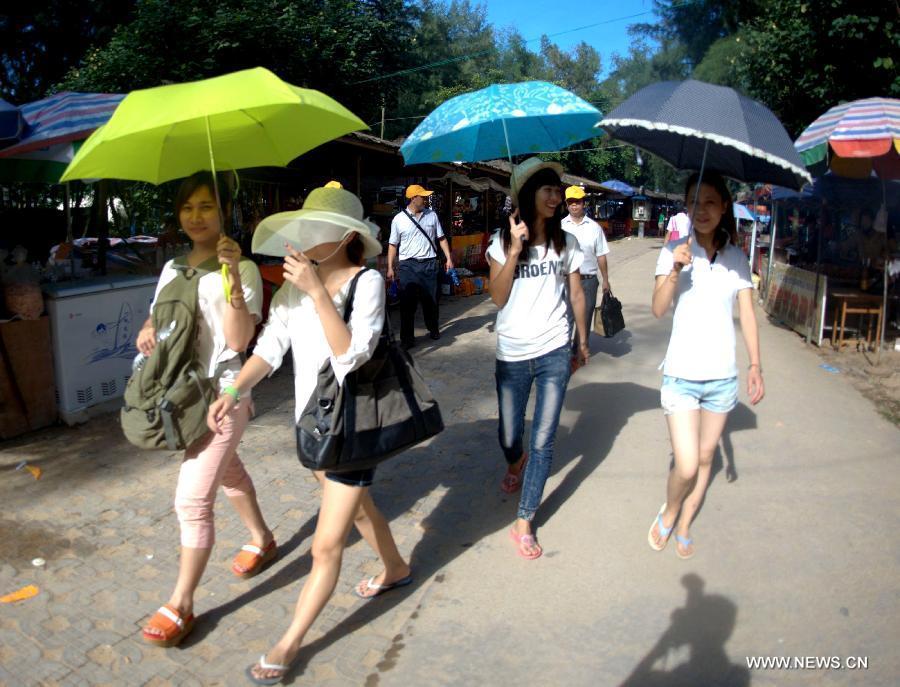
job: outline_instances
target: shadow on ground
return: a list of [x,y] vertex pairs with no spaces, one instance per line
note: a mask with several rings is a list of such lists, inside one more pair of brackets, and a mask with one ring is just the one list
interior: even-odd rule
[[[511,526],[519,498],[502,496],[498,487],[505,466],[497,444],[497,420],[452,423],[431,445],[415,448],[379,468],[372,494],[389,521],[419,510],[419,502],[433,498],[435,505],[428,504],[426,517],[418,524],[423,534],[411,553],[410,560],[417,583],[379,598],[376,602],[360,603],[339,624],[302,648],[296,666],[287,683],[302,674],[305,665],[315,654],[385,614],[410,597],[422,583],[433,577],[438,585],[443,579],[442,568],[486,537]],[[565,407],[579,414],[572,427],[561,427],[555,451],[555,470],[577,459],[577,465],[568,472],[562,483],[545,498],[538,515],[545,523],[575,491],[580,483],[604,461],[615,439],[632,414],[656,406],[658,392],[631,383],[608,384],[586,384],[569,391]],[[312,559],[308,550],[250,590],[200,616],[190,637],[182,646],[188,647],[203,640],[222,618],[251,602],[289,585],[296,585],[310,570]],[[312,517],[281,547],[282,561],[314,532],[316,519]],[[620,399],[602,412],[598,399]],[[285,627],[271,627],[273,643]],[[351,534],[348,547],[360,539],[355,531]]]
[[[749,670],[744,666],[731,662],[725,650],[725,644],[733,633],[737,618],[737,606],[725,596],[704,593],[704,580],[694,573],[683,576],[681,581],[687,592],[686,604],[672,612],[670,626],[619,687],[692,687],[700,685],[722,687],[747,687],[751,682]],[[686,646],[689,653],[688,660],[668,669],[668,656]]]

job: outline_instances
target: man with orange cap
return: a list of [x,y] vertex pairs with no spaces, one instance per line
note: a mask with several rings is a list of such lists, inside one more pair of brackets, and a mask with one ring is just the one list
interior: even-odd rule
[[390,282],[399,277],[400,285],[401,327],[401,344],[408,349],[415,345],[414,328],[415,314],[420,300],[426,327],[432,340],[440,339],[438,317],[438,289],[441,270],[438,249],[438,244],[447,260],[443,269],[453,269],[449,246],[436,213],[427,206],[427,199],[433,192],[415,183],[407,187],[405,194],[408,204],[392,221],[388,249],[387,277]]

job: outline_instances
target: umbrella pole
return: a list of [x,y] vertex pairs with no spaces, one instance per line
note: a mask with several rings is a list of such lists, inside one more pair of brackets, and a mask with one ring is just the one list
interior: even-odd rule
[[[705,168],[705,164],[707,156],[709,139],[705,139],[704,144],[704,148],[698,179],[695,188],[694,200],[691,215],[692,218],[696,212],[699,195],[698,191],[703,179]],[[691,223],[691,231],[692,229],[692,221]]]
[[211,137],[211,133],[208,114],[205,118],[205,122],[208,145],[211,172],[213,180],[214,192],[216,202],[219,214],[221,231],[224,233],[224,214],[222,210],[221,203],[216,174],[216,170]]
[[772,276],[772,272],[774,260],[776,234],[777,228],[777,204],[774,200],[771,204],[770,229],[770,236],[768,262],[767,268],[765,296],[767,301],[770,291],[770,281]]
[[514,168],[511,151],[505,119],[501,118],[501,122],[503,129],[504,137],[506,145],[509,164],[510,164],[510,185],[511,191],[513,186]]
[[749,262],[752,276],[758,229],[758,215],[756,211],[758,183],[753,192],[753,205],[754,211],[753,215],[754,217],[752,229],[749,256]]
[[[226,235],[225,228],[225,220],[218,187],[213,149],[208,115],[205,115],[205,122],[211,171],[213,182],[215,198],[220,221],[220,228],[222,235]],[[231,292],[227,265],[222,264],[221,275],[224,293],[226,302],[230,304],[231,298]]]
[[[812,338],[812,331],[815,324],[818,332],[818,325],[815,321],[819,300],[819,290],[821,271],[822,233],[820,230],[817,235],[816,272],[816,277],[814,295],[814,299],[812,305],[812,311],[808,314],[807,323],[807,332],[806,343],[809,344]],[[822,212],[826,212],[825,203],[823,199],[822,206]],[[817,341],[817,345],[821,342]]]
[[75,279],[75,254],[74,240],[72,224],[70,185],[67,181],[65,184],[65,207],[66,225],[67,229],[66,234],[66,242],[71,244],[69,248],[71,278]]
[[[883,256],[883,267],[884,271],[883,278],[883,297],[882,310],[881,325],[879,333],[879,340],[876,360],[880,363],[881,356],[885,345],[886,323],[888,315],[888,288],[889,272],[888,268],[889,256],[887,234],[886,232]],[[885,181],[882,177],[883,208],[887,208],[886,199],[886,188]]]

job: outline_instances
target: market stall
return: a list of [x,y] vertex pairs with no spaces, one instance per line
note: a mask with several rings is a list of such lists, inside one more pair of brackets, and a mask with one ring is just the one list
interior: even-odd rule
[[761,245],[765,250],[771,243],[774,234],[776,250],[761,271],[762,276],[771,275],[771,279],[763,279],[766,310],[817,344],[821,344],[827,331],[833,345],[841,347],[855,339],[858,346],[875,347],[882,324],[890,338],[900,333],[898,306],[900,266],[900,246],[898,242],[898,226],[900,218],[900,183],[876,178],[851,179],[830,173],[818,178],[810,190],[799,193],[773,189],[773,228]]

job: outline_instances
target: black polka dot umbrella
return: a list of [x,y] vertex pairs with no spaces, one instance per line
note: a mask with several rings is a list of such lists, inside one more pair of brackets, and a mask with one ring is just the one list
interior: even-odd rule
[[778,119],[768,108],[730,88],[693,80],[680,82],[672,81],[653,83],[637,92],[603,118],[599,125],[613,137],[656,155],[677,169],[690,170],[714,169],[725,176],[749,183],[771,183],[797,190],[812,179],[786,131]]

